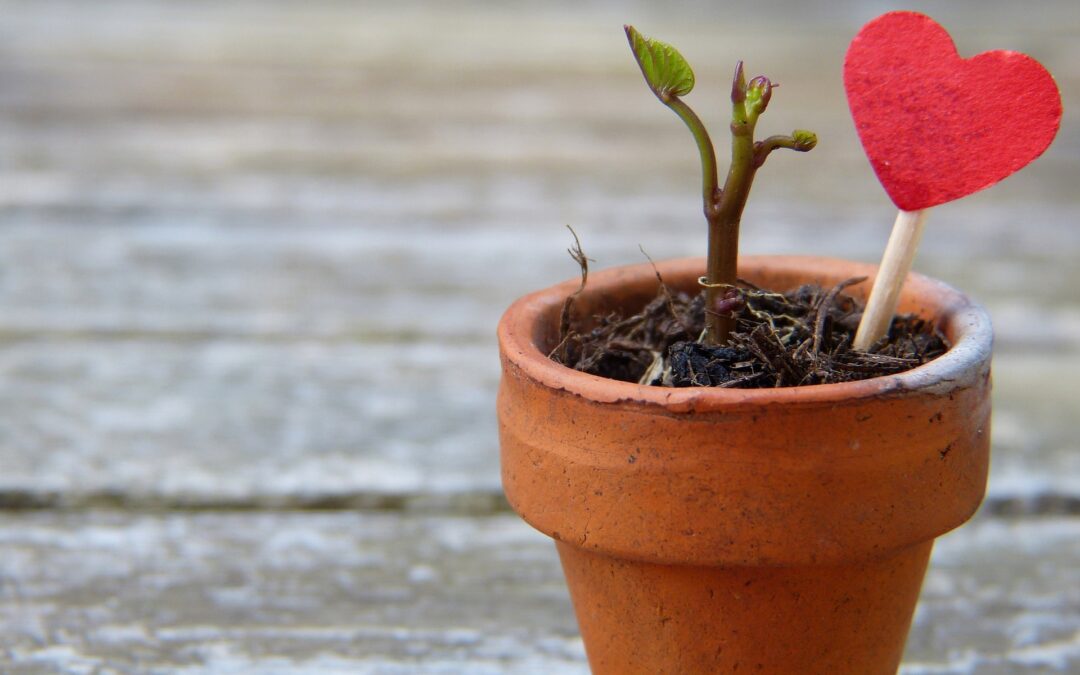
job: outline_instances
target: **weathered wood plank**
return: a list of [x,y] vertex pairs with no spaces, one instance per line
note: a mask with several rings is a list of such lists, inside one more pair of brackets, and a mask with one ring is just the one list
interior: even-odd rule
[[[106,501],[158,507],[165,505],[299,506],[334,502],[377,505],[387,497],[432,505],[453,502],[470,509],[469,494],[490,507],[500,503],[494,400],[499,371],[492,344],[417,342],[407,344],[306,341],[197,340],[192,342],[77,339],[21,342],[0,348],[0,444],[4,459],[0,490],[16,503],[72,506]],[[1071,421],[1076,403],[1070,389],[1080,376],[1080,367],[1056,358],[1002,355],[997,358],[997,383],[990,499],[1020,502],[1010,507],[1030,510],[1041,499],[1080,495],[1080,468]],[[1075,509],[1063,504],[1051,510]]]
[[[479,519],[359,514],[180,514],[131,516],[114,513],[6,515],[0,521],[0,666],[6,672],[92,672],[96,666],[123,672],[585,673],[582,648],[551,542],[510,515]],[[907,648],[905,674],[1067,673],[1080,665],[1080,575],[1074,562],[1080,554],[1080,523],[1074,519],[981,520],[940,540]]]
[[1069,673],[1080,669],[1080,570],[1074,562],[1080,555],[1080,522],[1076,519],[978,519],[938,541],[916,614],[902,672],[912,675],[1010,674],[1017,673]]
[[[838,67],[848,37],[874,10],[855,3],[824,3],[815,11],[786,12],[784,2],[721,10],[707,3],[685,3],[685,15],[648,7],[630,18],[603,4],[565,13],[521,3],[494,10],[469,1],[439,8],[408,2],[380,8],[346,3],[225,3],[26,1],[0,2],[0,400],[0,443],[7,489],[48,504],[52,495],[112,494],[122,501],[268,501],[285,495],[497,490],[492,409],[496,378],[492,327],[515,296],[574,274],[562,223],[574,224],[598,267],[642,260],[639,243],[655,258],[699,253],[703,247],[693,150],[683,127],[643,88],[618,29],[628,17],[677,42],[698,67],[697,105],[716,125],[731,61],[742,56],[783,83],[764,125],[815,127],[823,142],[811,155],[770,159],[744,223],[743,251],[828,254],[874,260],[893,215],[858,148],[843,100]],[[1075,397],[1043,376],[1080,369],[1080,231],[1073,227],[1080,162],[1076,137],[1067,135],[1022,177],[935,212],[918,265],[987,301],[997,323],[1000,361],[994,494],[1033,499],[1042,494],[1075,495]],[[938,9],[966,52],[1002,46],[1029,50],[1047,63],[1064,85],[1067,129],[1079,112],[1075,42],[1053,17],[1068,16],[1072,3],[1056,0],[1030,14],[1004,2]],[[1019,371],[1030,360],[1041,380]]]
[[198,341],[188,344],[135,341],[69,342],[12,344],[0,351],[0,445],[5,457],[0,485],[10,491],[54,493],[76,505],[84,498],[105,494],[130,503],[216,503],[258,504],[288,498],[306,501],[349,495],[497,494],[498,482],[494,401],[497,365],[491,349],[482,346],[421,343],[408,346],[292,342]]
[[[3,2],[0,26],[0,259],[6,282],[0,300],[1,329],[139,331],[160,323],[181,331],[286,329],[363,321],[364,331],[387,335],[463,327],[483,335],[509,297],[573,272],[563,256],[565,221],[576,225],[600,266],[640,260],[639,243],[655,257],[701,252],[704,235],[696,203],[694,156],[684,129],[648,96],[625,51],[615,10],[601,5],[580,16],[521,5],[491,11],[466,2],[452,8],[405,3],[391,9],[335,3],[183,3],[114,1],[92,7],[72,1]],[[812,156],[771,160],[746,219],[744,251],[831,254],[874,260],[892,216],[858,149],[840,88],[838,64],[848,37],[873,9],[842,2],[791,15],[782,3],[722,10],[691,2],[686,15],[649,9],[639,19],[676,38],[698,65],[700,109],[721,110],[728,64],[743,55],[784,82],[768,124],[815,127],[823,141]],[[987,299],[1000,316],[1001,345],[1030,344],[1026,323],[1045,313],[1038,332],[1049,344],[1076,349],[1077,281],[1071,262],[1080,252],[1080,236],[1071,228],[1080,163],[1076,137],[1066,135],[1023,176],[936,213],[919,265]],[[938,9],[966,51],[1001,46],[1028,49],[1045,61],[1065,85],[1079,77],[1071,35],[1051,18],[1072,4],[1057,0],[1033,16],[1003,2]],[[417,319],[435,311],[428,303],[465,311],[458,321]],[[1067,127],[1079,112],[1076,87],[1065,86]]]
[[[575,275],[576,267],[564,252],[570,236],[561,225],[542,225],[529,216],[500,222],[491,212],[470,223],[432,223],[429,215],[397,216],[380,225],[378,215],[312,215],[309,223],[296,216],[269,215],[257,225],[258,213],[220,204],[206,207],[216,220],[236,212],[236,223],[170,222],[184,217],[175,210],[154,208],[125,224],[108,223],[108,210],[88,206],[84,224],[16,215],[0,231],[0,267],[3,271],[3,292],[0,296],[0,339],[55,334],[126,337],[142,335],[176,340],[223,337],[391,341],[423,339],[486,342],[502,310],[519,294]],[[999,348],[1010,351],[1043,350],[1048,346],[1080,352],[1080,269],[1033,250],[1010,251],[1005,236],[995,248],[962,260],[928,250],[919,263],[924,272],[948,279],[987,304],[995,319]],[[700,233],[687,226],[685,238],[670,238],[650,225],[649,217],[627,215],[617,230],[590,224],[576,227],[597,267],[643,261],[639,243],[656,259],[696,253]],[[777,217],[768,232],[748,233],[750,251],[831,253],[820,228],[806,227],[792,214]],[[853,236],[846,245],[869,253],[873,244],[852,219],[831,228]],[[669,199],[639,197],[635,204],[656,216],[672,205]],[[1054,253],[1080,252],[1066,239]],[[359,227],[326,221],[354,219],[362,223]],[[438,191],[430,190],[418,199],[439,200]]]

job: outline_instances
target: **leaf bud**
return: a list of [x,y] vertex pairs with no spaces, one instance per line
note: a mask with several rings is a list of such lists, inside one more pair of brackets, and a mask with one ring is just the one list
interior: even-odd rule
[[773,86],[769,78],[762,76],[757,76],[750,80],[746,89],[746,106],[748,114],[753,115],[758,115],[765,110],[770,100]]
[[744,102],[746,98],[746,89],[747,87],[742,60],[738,60],[736,64],[735,70],[732,82],[731,99],[734,104],[740,104]]
[[794,150],[805,152],[814,148],[817,143],[817,137],[815,133],[807,130],[796,130],[792,132],[792,137],[794,141]]

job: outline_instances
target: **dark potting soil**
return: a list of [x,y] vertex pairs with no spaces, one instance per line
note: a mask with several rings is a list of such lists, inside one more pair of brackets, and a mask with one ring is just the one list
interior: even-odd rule
[[[867,352],[854,351],[851,346],[863,309],[859,302],[842,291],[864,279],[850,279],[828,290],[811,284],[781,293],[769,292],[740,281],[734,314],[735,326],[726,345],[709,347],[699,342],[705,326],[704,294],[690,295],[670,290],[662,282],[656,298],[630,317],[615,313],[597,317],[577,317],[574,313],[574,296],[569,297],[563,309],[560,342],[550,354],[552,359],[577,370],[618,380],[673,387],[702,386],[760,388],[844,382],[894,374],[914,368],[944,353],[949,346],[943,335],[930,323],[913,316],[895,316],[887,336]],[[583,288],[588,273],[583,265]],[[590,328],[582,328],[586,319]]]

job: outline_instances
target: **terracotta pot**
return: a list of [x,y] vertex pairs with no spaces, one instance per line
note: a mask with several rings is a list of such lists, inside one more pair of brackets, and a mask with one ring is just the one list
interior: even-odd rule
[[[594,674],[681,673],[876,674],[897,671],[934,538],[964,523],[984,496],[989,456],[991,326],[984,310],[943,283],[913,274],[905,288],[899,309],[935,319],[954,346],[945,355],[908,373],[851,383],[759,390],[646,387],[588,375],[557,365],[545,356],[556,342],[561,304],[578,283],[576,279],[519,299],[498,325],[503,372],[498,401],[503,485],[511,506],[530,524],[555,539]],[[765,257],[741,260],[740,275],[760,286],[782,290],[810,281],[829,286],[852,276],[874,274],[873,266],[821,258]],[[653,268],[642,265],[594,273],[576,309],[587,317],[614,307],[639,307],[657,291]],[[701,259],[663,262],[658,268],[669,285],[691,290],[705,267]]]

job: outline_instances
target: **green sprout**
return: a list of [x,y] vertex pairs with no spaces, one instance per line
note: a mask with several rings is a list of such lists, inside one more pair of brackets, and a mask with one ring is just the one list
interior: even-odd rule
[[628,24],[625,29],[630,46],[648,85],[657,98],[679,116],[691,131],[699,150],[702,168],[702,192],[705,216],[708,223],[708,250],[706,275],[704,279],[706,298],[706,329],[704,340],[707,344],[719,345],[726,342],[734,323],[729,307],[731,298],[729,294],[736,287],[739,226],[755,173],[774,149],[785,148],[802,152],[811,150],[817,143],[816,134],[805,130],[796,130],[790,135],[776,135],[754,142],[754,131],[758,118],[768,105],[775,85],[766,76],[757,76],[746,82],[742,61],[737,62],[732,86],[731,163],[723,187],[719,185],[715,150],[705,127],[695,112],[681,99],[694,88],[695,80],[691,66],[674,47],[654,39],[646,38]]

